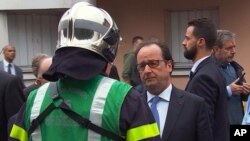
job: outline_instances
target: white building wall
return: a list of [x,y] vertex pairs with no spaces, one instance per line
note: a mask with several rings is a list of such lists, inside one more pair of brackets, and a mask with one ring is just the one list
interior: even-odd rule
[[1,36],[0,41],[0,51],[2,51],[3,46],[7,44],[9,40],[8,39],[8,31],[7,20],[7,16],[5,12],[0,12],[0,38]]

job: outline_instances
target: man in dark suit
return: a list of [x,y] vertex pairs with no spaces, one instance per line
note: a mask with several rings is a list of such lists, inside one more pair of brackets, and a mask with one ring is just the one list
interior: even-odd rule
[[[173,60],[168,47],[156,41],[149,40],[142,43],[140,47],[136,51],[137,63],[137,67],[143,84],[144,90],[142,97],[147,101],[149,106],[151,109],[160,130],[162,141],[212,141],[212,132],[210,127],[208,114],[204,99],[194,94],[189,93],[179,89],[175,87],[171,84],[171,73],[173,69]],[[159,99],[157,103],[155,103],[155,99]]]
[[1,62],[0,60],[0,70],[2,70],[10,74],[18,76],[22,81],[23,77],[23,74],[21,68],[14,64],[13,61],[15,58],[16,54],[16,50],[14,46],[10,45],[7,45],[3,47],[2,52],[4,56],[4,58]]
[[206,102],[208,109],[210,120],[210,124],[212,128],[213,136],[213,141],[229,141],[229,124],[227,116],[227,100],[226,83],[222,73],[220,69],[214,60],[211,56],[212,51],[217,35],[216,31],[216,27],[213,22],[208,19],[205,18],[201,19],[196,19],[189,22],[185,35],[185,38],[183,42],[184,50],[184,55],[187,59],[191,60],[194,64],[191,70],[190,77],[187,85],[185,89],[186,91],[194,93],[204,98]]
[[241,80],[237,79],[244,73],[244,68],[234,60],[234,57],[236,53],[236,45],[235,34],[227,30],[217,30],[217,39],[215,44],[214,53],[215,58],[219,61],[219,65],[222,69],[223,75],[225,77],[227,84],[228,107],[229,111],[228,116],[230,124],[235,125],[233,124],[238,124],[238,125],[242,123],[242,121],[244,113],[243,101],[246,102],[249,94],[250,92],[250,84],[245,81],[244,77],[243,76]]
[[13,76],[8,74],[5,72],[0,70],[0,79],[1,77],[0,86],[0,141],[6,141],[8,136],[7,135],[7,124],[10,117],[16,113],[17,113],[23,103],[25,99],[23,93],[23,85],[21,81],[17,76]]

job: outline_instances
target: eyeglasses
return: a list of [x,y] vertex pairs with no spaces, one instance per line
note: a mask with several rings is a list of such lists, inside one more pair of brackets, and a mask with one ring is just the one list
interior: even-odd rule
[[137,64],[137,67],[138,71],[144,71],[147,64],[150,68],[155,68],[159,66],[160,61],[166,61],[164,60],[148,60],[147,62],[143,62],[139,64]]

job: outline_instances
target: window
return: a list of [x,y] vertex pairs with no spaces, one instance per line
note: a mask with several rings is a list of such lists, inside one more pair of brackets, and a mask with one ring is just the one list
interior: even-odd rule
[[49,55],[53,55],[56,48],[57,36],[57,27],[59,19],[59,16],[56,14],[33,13],[32,15],[32,12],[20,13],[16,12],[15,14],[14,12],[7,15],[8,19],[8,27],[9,39],[9,43],[15,46],[16,48],[16,57],[14,61],[15,63],[23,68],[24,67],[30,67],[33,56],[38,53],[45,53]]

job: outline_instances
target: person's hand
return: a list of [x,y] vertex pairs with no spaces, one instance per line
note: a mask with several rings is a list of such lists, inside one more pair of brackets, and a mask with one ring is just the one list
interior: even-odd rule
[[245,94],[249,94],[250,92],[250,84],[245,82],[244,81],[242,87],[243,85],[243,93]]
[[[243,92],[248,90],[246,89],[248,88],[250,88],[250,87],[245,86],[248,87],[246,88],[245,87],[246,90],[244,90],[244,86],[245,85],[239,85],[235,84],[239,81],[239,78],[238,78],[233,82],[229,85],[229,86],[232,92],[232,95],[237,95],[238,94],[245,93]],[[249,84],[248,86],[250,86]]]

